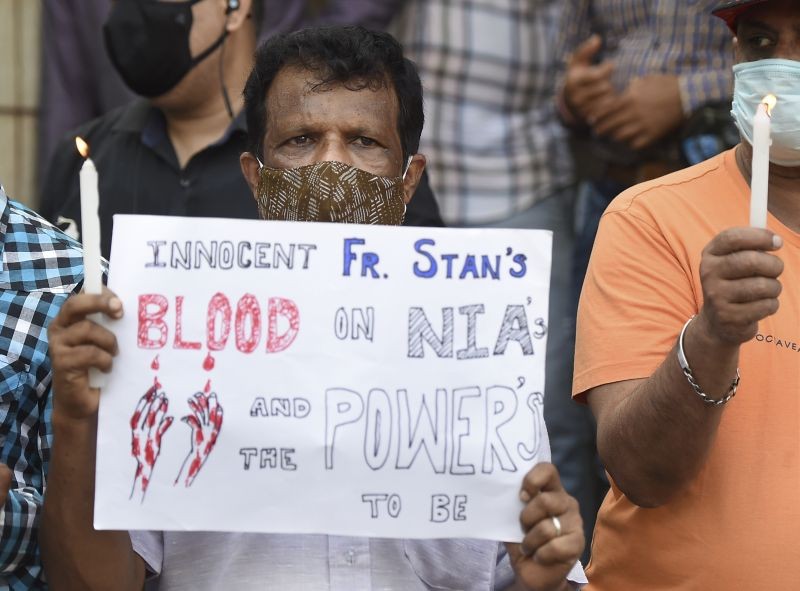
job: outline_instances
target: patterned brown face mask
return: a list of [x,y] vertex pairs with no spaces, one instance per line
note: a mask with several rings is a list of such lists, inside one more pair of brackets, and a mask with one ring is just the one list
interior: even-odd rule
[[404,199],[403,178],[379,176],[340,162],[327,161],[292,169],[274,169],[262,165],[256,198],[261,218],[266,220],[313,221],[386,225],[402,225],[406,208]]

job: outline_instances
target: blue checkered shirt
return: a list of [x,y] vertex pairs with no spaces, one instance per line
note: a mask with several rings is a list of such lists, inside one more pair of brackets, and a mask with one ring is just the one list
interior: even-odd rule
[[37,540],[37,530],[52,439],[50,418],[52,413],[51,385],[52,373],[48,350],[46,328],[68,296],[79,289],[83,271],[81,246],[24,206],[8,199],[0,186],[0,226],[2,265],[0,273],[0,443],[0,460],[13,471],[13,482],[6,502],[0,513],[0,589],[23,590],[45,588]]

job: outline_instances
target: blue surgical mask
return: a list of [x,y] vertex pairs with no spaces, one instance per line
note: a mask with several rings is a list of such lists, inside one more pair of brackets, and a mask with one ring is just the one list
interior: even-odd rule
[[791,167],[800,167],[800,62],[786,59],[766,59],[734,65],[733,69],[735,80],[732,115],[743,138],[752,145],[753,139],[753,120],[759,105],[766,95],[772,94],[777,97],[777,103],[772,112],[771,123],[772,145],[770,151],[770,161],[774,164]]

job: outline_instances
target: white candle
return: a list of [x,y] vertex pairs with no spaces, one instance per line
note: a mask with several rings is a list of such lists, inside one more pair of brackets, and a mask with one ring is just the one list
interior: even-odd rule
[[[103,285],[101,260],[100,237],[98,174],[92,159],[88,157],[88,145],[80,138],[76,138],[76,144],[80,153],[86,159],[79,173],[81,205],[81,233],[82,237],[84,277],[83,290],[86,294],[101,294]],[[99,370],[91,369],[89,373],[89,382],[91,387],[99,388],[105,385],[105,376]],[[88,317],[99,325],[103,322],[101,314],[93,314]]]
[[90,294],[102,294],[102,272],[100,246],[100,227],[98,213],[98,177],[96,168],[91,159],[87,158],[80,171],[81,211],[81,229],[83,249],[84,273],[84,292]]
[[759,106],[753,122],[753,145],[751,188],[750,226],[766,229],[767,223],[769,172],[769,155],[771,143],[771,111],[775,104],[776,100],[774,96],[768,95]]

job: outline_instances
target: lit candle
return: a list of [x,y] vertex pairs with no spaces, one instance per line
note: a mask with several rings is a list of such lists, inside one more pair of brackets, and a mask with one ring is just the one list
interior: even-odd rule
[[[81,210],[81,229],[83,252],[83,273],[84,277],[83,290],[86,294],[101,294],[103,288],[100,242],[100,223],[98,214],[99,204],[98,175],[97,170],[92,160],[89,156],[89,146],[82,138],[76,137],[75,141],[78,150],[85,160],[79,173]],[[89,373],[89,382],[91,387],[99,388],[105,385],[104,373],[92,368]],[[102,314],[93,314],[88,317],[98,324],[102,324]]]
[[768,95],[762,101],[757,110],[753,124],[753,146],[751,181],[751,196],[750,223],[751,227],[766,228],[767,224],[769,172],[769,155],[771,143],[771,113],[777,102],[776,96]]

